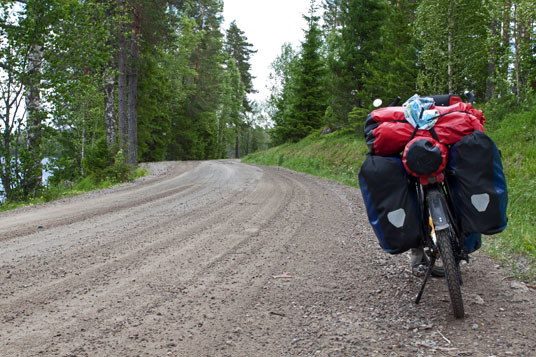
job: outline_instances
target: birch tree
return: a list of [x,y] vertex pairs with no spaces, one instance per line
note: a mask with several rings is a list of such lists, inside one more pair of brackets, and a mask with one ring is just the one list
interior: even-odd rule
[[418,42],[419,54],[418,58],[419,72],[417,78],[417,88],[421,94],[437,94],[442,93],[463,94],[465,90],[473,90],[478,99],[483,99],[486,92],[486,80],[488,73],[488,53],[486,45],[487,29],[489,25],[489,15],[486,8],[480,0],[458,0],[448,1],[424,0],[418,5],[415,24],[415,36]]

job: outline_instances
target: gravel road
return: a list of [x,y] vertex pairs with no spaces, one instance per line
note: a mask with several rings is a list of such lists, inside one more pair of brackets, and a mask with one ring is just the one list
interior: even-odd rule
[[441,279],[431,279],[420,306],[413,303],[421,281],[410,274],[407,255],[389,256],[380,249],[366,219],[362,199],[357,189],[279,168],[251,166],[232,160],[150,164],[151,175],[126,185],[0,214],[0,356],[407,356],[536,356],[536,290],[515,280],[484,253],[475,253],[470,263],[462,267],[464,280],[463,293],[467,318],[460,320],[452,318],[445,282]]

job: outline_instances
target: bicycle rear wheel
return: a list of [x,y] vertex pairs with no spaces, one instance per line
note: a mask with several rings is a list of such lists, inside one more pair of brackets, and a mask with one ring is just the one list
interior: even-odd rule
[[459,267],[455,259],[450,238],[448,234],[448,228],[440,231],[436,231],[437,243],[445,272],[452,309],[455,317],[460,318],[464,318],[464,308],[460,285],[461,285]]

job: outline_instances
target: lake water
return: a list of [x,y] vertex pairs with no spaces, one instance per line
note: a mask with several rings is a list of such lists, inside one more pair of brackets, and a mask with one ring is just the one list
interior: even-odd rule
[[[52,172],[49,170],[43,169],[42,177],[43,183],[43,185],[46,185],[50,176],[52,175]],[[4,199],[4,195],[2,194],[3,190],[3,186],[1,180],[0,181],[0,202],[3,202]],[[46,158],[42,160],[42,164],[45,165],[49,163],[51,161],[47,158]]]

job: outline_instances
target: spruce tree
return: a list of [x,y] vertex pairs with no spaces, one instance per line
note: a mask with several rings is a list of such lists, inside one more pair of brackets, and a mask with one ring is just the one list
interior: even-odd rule
[[368,107],[376,97],[390,102],[398,96],[403,99],[408,98],[416,92],[417,62],[417,52],[413,36],[414,30],[412,25],[415,15],[416,5],[414,0],[401,0],[387,5],[386,18],[381,29],[381,45],[374,53],[375,60],[370,63],[370,75],[366,77],[366,85],[368,97],[363,103],[363,107]]
[[269,76],[272,82],[270,89],[270,96],[267,102],[267,110],[271,119],[275,124],[270,133],[272,145],[277,145],[285,143],[287,135],[287,126],[286,121],[291,105],[291,99],[295,93],[295,81],[297,69],[298,55],[290,43],[286,43],[281,47],[281,52],[271,65],[272,71]]
[[163,161],[165,158],[171,136],[170,124],[171,120],[171,109],[173,98],[173,92],[178,89],[173,86],[173,78],[175,74],[172,71],[173,67],[166,66],[169,62],[168,54],[161,47],[143,46],[140,57],[140,79],[138,83],[139,90],[138,95],[138,151],[141,162]]
[[376,60],[375,54],[381,47],[381,39],[380,32],[385,16],[385,5],[383,1],[377,0],[342,0],[338,3],[334,1],[324,1],[328,4],[332,2],[337,6],[332,7],[336,13],[336,17],[330,12],[331,31],[328,35],[328,55],[329,79],[331,98],[329,105],[334,119],[340,125],[348,125],[348,113],[355,107],[363,107],[369,94],[367,93],[366,82],[367,77],[371,75],[372,70],[370,64]]
[[318,23],[319,17],[315,15],[316,7],[312,0],[308,16],[303,16],[307,21],[308,27],[305,31],[305,36],[297,66],[295,81],[295,88],[294,95],[291,99],[289,111],[285,115],[284,126],[285,124],[285,139],[289,141],[296,141],[310,134],[312,130],[321,128],[323,124],[323,118],[326,108],[326,94],[324,81],[325,73],[325,63],[320,53],[320,49],[322,45],[321,36],[321,31]]

